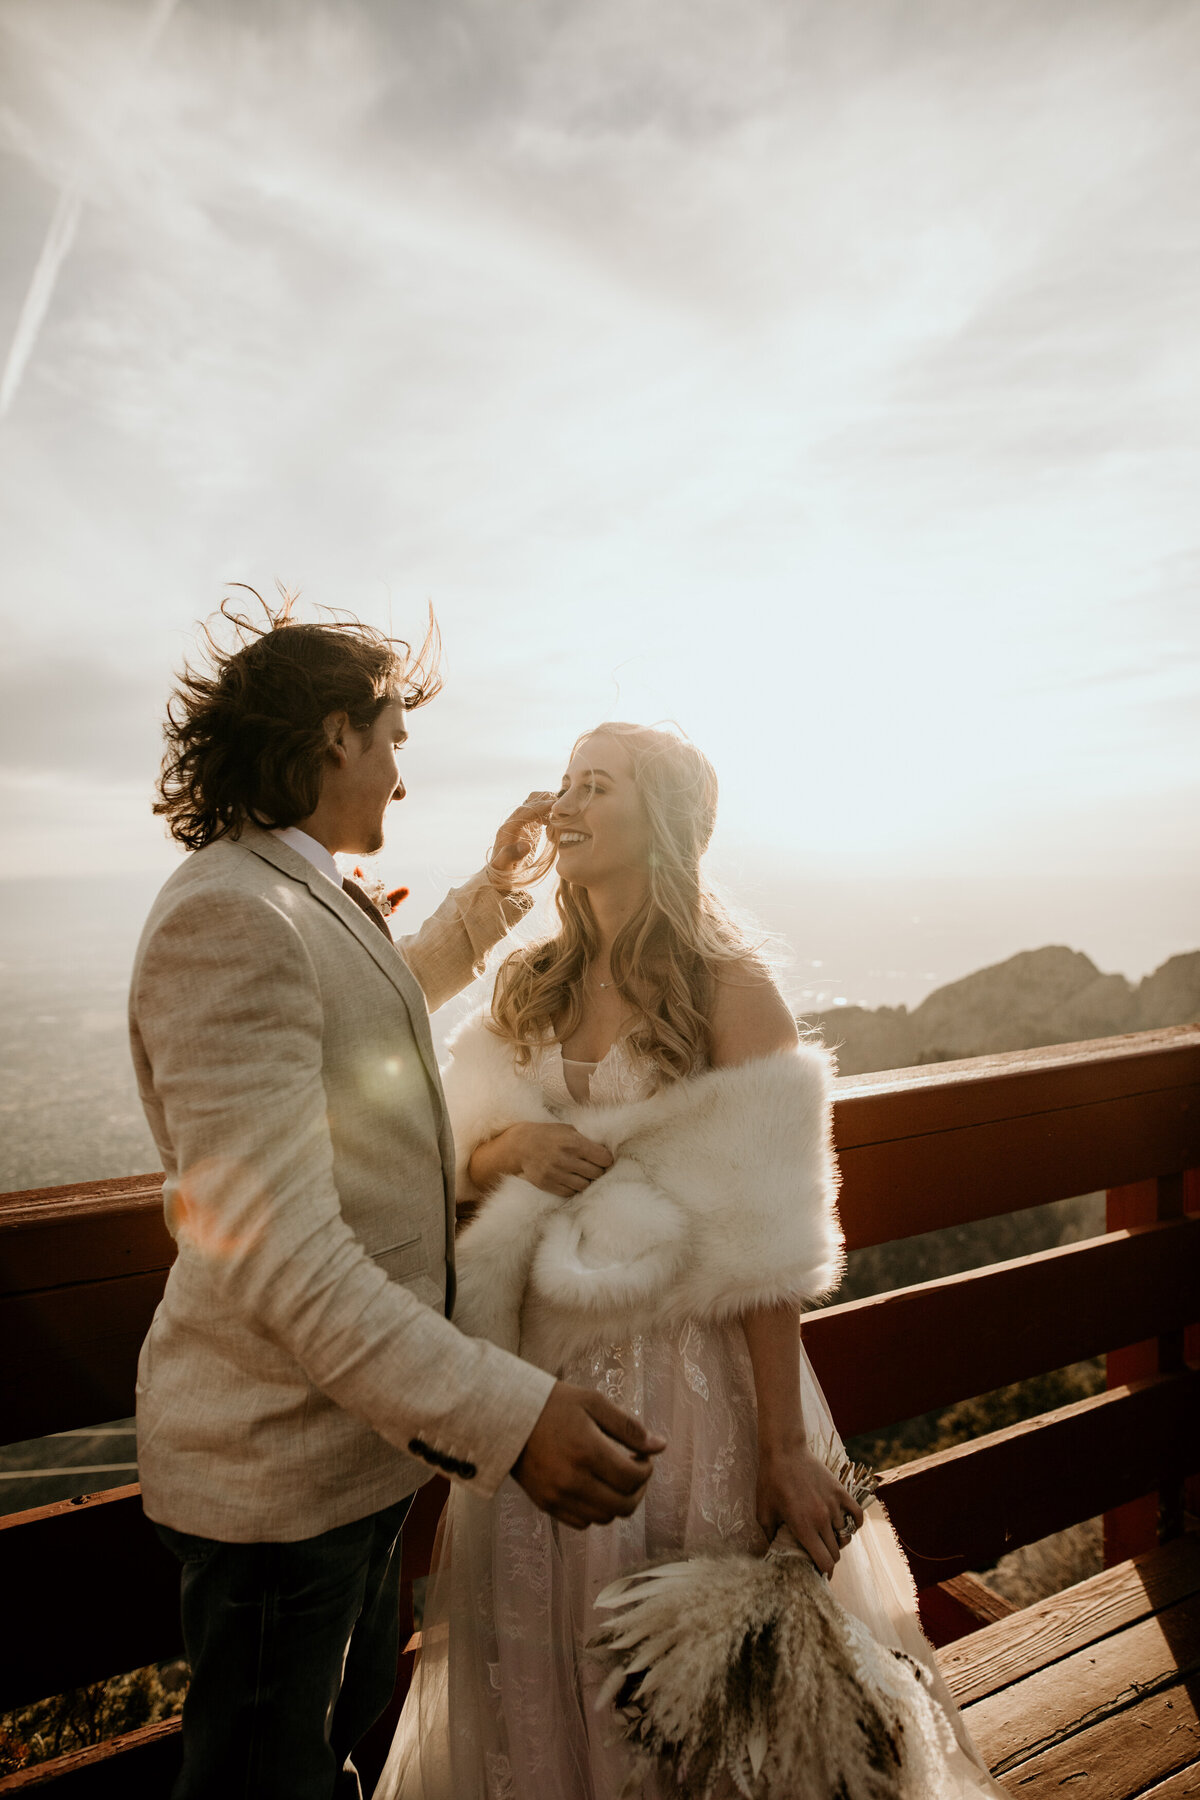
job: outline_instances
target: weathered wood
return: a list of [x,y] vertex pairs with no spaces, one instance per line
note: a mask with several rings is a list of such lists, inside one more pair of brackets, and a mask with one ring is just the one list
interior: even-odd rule
[[1183,1325],[1200,1316],[1200,1217],[1141,1227],[812,1313],[804,1320],[804,1340],[840,1432],[847,1435],[874,1429],[1090,1357],[1148,1333]]
[[[1002,1778],[1002,1785],[1023,1800],[1063,1800],[1064,1794],[1084,1794],[1088,1800],[1128,1800],[1135,1795],[1148,1800],[1147,1786],[1194,1766],[1200,1739],[1200,1710],[1186,1682],[1181,1681],[1085,1728],[1045,1752],[1022,1763]],[[1189,1792],[1186,1782],[1175,1794]]]
[[72,1187],[0,1195],[0,1296],[168,1269],[176,1248],[165,1226],[161,1196],[161,1173]]
[[[1054,1110],[1171,1086],[1189,1086],[1198,1079],[1196,1057],[1200,1049],[1200,1024],[1193,1023],[1138,1033],[986,1054],[982,1056],[839,1077],[836,1093],[853,1102],[854,1133],[845,1142],[880,1141],[885,1137],[942,1129],[949,1123],[960,1124],[969,1116],[979,1122],[1040,1110]],[[902,1098],[904,1126],[897,1132],[894,1104]]]
[[[1138,1800],[1200,1800],[1200,1757],[1194,1762],[1180,1770],[1166,1780],[1141,1793]],[[1200,1751],[1200,1742],[1196,1747]]]
[[11,1190],[0,1196],[0,1210],[30,1206],[42,1207],[48,1203],[62,1203],[69,1207],[77,1207],[93,1201],[108,1203],[125,1197],[135,1199],[160,1191],[164,1177],[160,1170],[129,1175],[21,1190]]
[[160,1800],[168,1793],[181,1762],[181,1730],[178,1716],[70,1753],[0,1779],[0,1796],[35,1793],[49,1800]]
[[1011,1617],[1019,1610],[1008,1600],[974,1575],[967,1573],[940,1584],[941,1588],[972,1612],[978,1626],[982,1627]]
[[61,1502],[0,1518],[0,1591],[4,1606],[4,1629],[0,1633],[0,1711],[181,1654],[178,1565],[162,1545],[142,1512],[139,1488],[134,1484],[74,1501]]
[[938,1663],[960,1707],[970,1705],[1070,1656],[1200,1592],[1200,1535],[1189,1534],[1122,1565],[1110,1568],[939,1651]]
[[880,1491],[910,1562],[919,1589],[971,1569],[984,1568],[1007,1551],[1103,1511],[1200,1465],[1200,1372],[1187,1369],[1086,1399],[885,1473]]
[[1171,1607],[1031,1674],[966,1709],[970,1734],[995,1774],[1005,1773],[1095,1723],[1122,1712],[1140,1697],[1173,1687],[1186,1671],[1200,1667],[1200,1594],[1194,1594]]

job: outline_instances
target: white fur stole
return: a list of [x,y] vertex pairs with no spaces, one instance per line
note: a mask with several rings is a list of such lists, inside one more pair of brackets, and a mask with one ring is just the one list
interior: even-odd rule
[[831,1141],[830,1055],[814,1044],[669,1084],[651,1098],[622,1104],[548,1107],[536,1082],[516,1070],[510,1045],[490,1031],[479,1013],[454,1038],[444,1083],[460,1166],[464,1171],[477,1144],[515,1122],[568,1123],[612,1152],[615,1163],[579,1196],[563,1201],[512,1175],[501,1180],[458,1240],[456,1325],[552,1369],[595,1343],[693,1319],[715,1321],[782,1300],[811,1301],[830,1291],[842,1274],[842,1239],[836,1213],[837,1170]]

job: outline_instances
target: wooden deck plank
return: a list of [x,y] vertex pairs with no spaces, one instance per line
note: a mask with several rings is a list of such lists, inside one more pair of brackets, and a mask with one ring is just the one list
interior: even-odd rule
[[[1194,1769],[1200,1746],[1200,1706],[1183,1682],[1151,1695],[1111,1717],[1106,1718],[998,1778],[1004,1787],[1021,1800],[1063,1800],[1063,1794],[1086,1795],[1086,1800],[1149,1800],[1147,1789],[1159,1796],[1165,1779]],[[1186,1784],[1178,1792],[1191,1792]]]
[[1172,1689],[1184,1680],[1188,1671],[1200,1669],[1200,1594],[1194,1594],[1174,1605],[1035,1672],[963,1710],[970,1732],[993,1772],[1004,1772],[1125,1712],[1141,1698]]
[[989,1626],[939,1652],[939,1665],[959,1705],[967,1706],[1059,1661],[1200,1591],[1200,1534],[1189,1534],[1127,1563],[1122,1563]]

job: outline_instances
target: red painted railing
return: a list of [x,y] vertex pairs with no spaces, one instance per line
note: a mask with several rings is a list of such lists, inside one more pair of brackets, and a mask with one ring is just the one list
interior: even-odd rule
[[[889,1472],[883,1496],[907,1550],[933,1631],[950,1636],[990,1615],[974,1605],[963,1573],[1074,1522],[1103,1513],[1110,1560],[1178,1531],[1200,1495],[1200,1027],[1191,1027],[845,1079],[837,1084],[835,1127],[843,1178],[842,1215],[851,1248],[878,1244],[1102,1189],[1109,1193],[1105,1236],[826,1310],[805,1321],[805,1340],[843,1434],[872,1430],[1102,1353],[1108,1357],[1108,1391]],[[136,1354],[172,1259],[154,1175],[0,1198],[0,1443],[123,1417],[131,1411]],[[175,1569],[143,1521],[135,1487],[0,1519],[0,1587],[7,1625],[0,1635],[0,1709],[179,1653]],[[163,1792],[172,1733],[157,1728],[61,1770],[0,1779],[0,1793],[29,1787],[135,1796]],[[437,1502],[431,1491],[407,1533],[406,1577],[417,1573]]]

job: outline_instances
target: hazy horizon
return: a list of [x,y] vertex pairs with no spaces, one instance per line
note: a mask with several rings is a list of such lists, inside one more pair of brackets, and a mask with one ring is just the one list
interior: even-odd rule
[[[76,886],[34,878],[0,878],[0,1192],[145,1172],[158,1159],[140,1111],[128,1050],[125,1010],[129,968],[141,923],[159,883],[158,875],[95,877]],[[1128,929],[1105,940],[1107,906],[1092,913],[1093,933],[1053,929],[1071,919],[1089,923],[1071,887],[1036,897],[983,884],[920,882],[887,891],[850,883],[779,883],[732,867],[723,870],[725,891],[786,940],[792,955],[780,971],[784,992],[797,1011],[836,1008],[837,1004],[915,1005],[932,989],[1023,950],[1059,941],[1087,953],[1104,973],[1120,972],[1136,979],[1178,952],[1200,949],[1200,932],[1186,936],[1195,912],[1184,908],[1173,920],[1149,889],[1127,879],[1120,883]],[[397,916],[397,935],[413,930],[440,893],[425,871]],[[466,1010],[483,1000],[485,984],[479,983],[432,1019],[438,1048]]]

